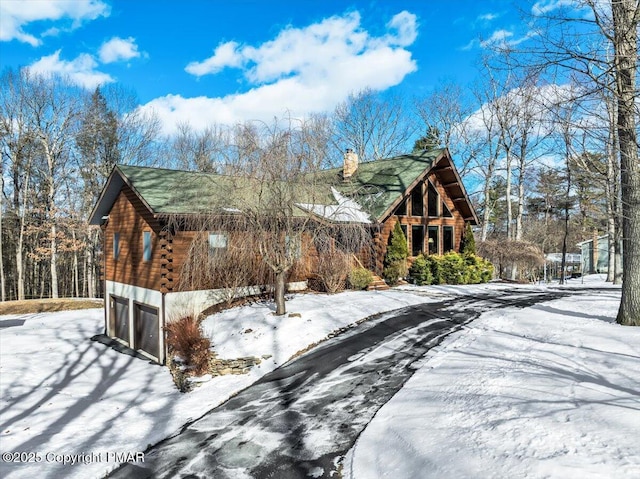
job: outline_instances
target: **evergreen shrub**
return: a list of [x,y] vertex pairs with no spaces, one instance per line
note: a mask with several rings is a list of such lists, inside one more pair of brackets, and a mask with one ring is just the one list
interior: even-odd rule
[[396,222],[390,237],[390,241],[387,250],[384,261],[383,278],[390,284],[396,284],[402,278],[406,277],[408,272],[407,266],[408,250],[407,240],[403,232],[400,223]]
[[365,289],[373,280],[373,273],[365,268],[359,267],[351,270],[349,274],[348,279],[351,288],[359,290]]
[[418,256],[414,261],[409,272],[410,277],[417,285],[442,284],[475,284],[488,282],[493,277],[493,265],[487,260],[471,254],[466,254],[462,255],[455,252],[450,252],[442,256],[431,255],[427,256],[423,255]]

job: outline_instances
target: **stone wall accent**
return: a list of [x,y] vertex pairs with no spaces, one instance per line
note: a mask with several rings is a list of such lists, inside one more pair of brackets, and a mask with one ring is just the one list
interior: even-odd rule
[[209,361],[209,371],[212,376],[219,376],[233,374],[237,375],[241,374],[245,374],[249,372],[251,368],[261,363],[262,359],[255,357],[244,357],[233,359],[219,359],[215,353],[213,353]]

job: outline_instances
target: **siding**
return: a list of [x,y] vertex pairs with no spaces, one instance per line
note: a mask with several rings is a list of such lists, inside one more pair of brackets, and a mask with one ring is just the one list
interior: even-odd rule
[[[439,226],[439,252],[443,251],[443,237],[442,226],[454,226],[454,250],[459,252],[460,244],[465,227],[465,222],[464,218],[452,200],[435,172],[431,172],[426,179],[434,185],[439,195],[439,201],[444,202],[452,214],[451,218],[443,218],[441,205],[438,205],[440,217],[434,217],[405,215],[401,216],[391,215],[383,224],[380,233],[374,236],[376,256],[376,272],[380,274],[383,268],[383,263],[391,233],[397,221],[407,226],[407,238],[410,255],[412,242],[411,231],[411,225],[425,225],[425,242],[427,238],[426,226]],[[423,211],[426,215],[428,210],[427,199],[427,188],[423,188]],[[411,192],[408,191],[406,197],[408,213],[411,213]],[[414,188],[421,188],[425,182],[421,181]],[[426,244],[424,250],[426,251]]]
[[[156,290],[160,290],[161,269],[160,265],[161,251],[159,240],[160,225],[157,221],[131,189],[125,185],[121,191],[110,212],[108,221],[103,228],[105,245],[104,270],[105,280]],[[151,231],[151,261],[143,261],[143,231]],[[114,259],[114,233],[119,233],[119,251],[118,258]]]

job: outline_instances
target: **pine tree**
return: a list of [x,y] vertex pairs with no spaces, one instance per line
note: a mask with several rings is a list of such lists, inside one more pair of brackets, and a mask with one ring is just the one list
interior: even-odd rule
[[407,276],[407,260],[409,252],[406,238],[399,222],[396,222],[390,237],[390,240],[385,257],[384,263],[385,267],[383,273],[385,280],[392,284],[397,283],[399,279]]
[[471,226],[470,222],[467,222],[464,234],[461,241],[460,248],[460,253],[463,255],[476,255],[476,247],[474,235]]

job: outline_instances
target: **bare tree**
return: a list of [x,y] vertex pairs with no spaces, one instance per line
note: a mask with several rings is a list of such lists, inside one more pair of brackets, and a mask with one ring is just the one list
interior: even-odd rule
[[408,140],[415,133],[415,125],[411,122],[400,98],[396,97],[384,99],[371,89],[366,89],[350,95],[346,101],[338,105],[334,113],[334,129],[333,142],[336,152],[342,152],[347,148],[353,149],[358,155],[361,160],[370,161],[393,156],[397,154],[405,153]]

